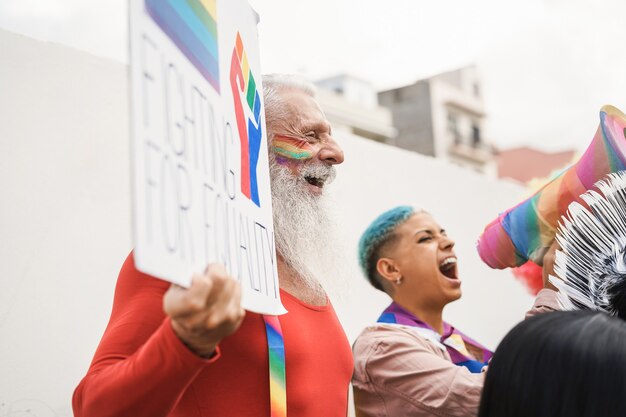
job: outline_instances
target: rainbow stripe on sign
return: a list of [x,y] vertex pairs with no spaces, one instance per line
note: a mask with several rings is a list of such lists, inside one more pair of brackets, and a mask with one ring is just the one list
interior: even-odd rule
[[263,315],[266,331],[268,345],[269,363],[270,390],[271,410],[271,417],[284,417],[287,415],[286,410],[286,392],[285,359],[285,352],[283,336],[281,325],[277,316]]
[[219,79],[219,66],[217,20],[216,0],[145,0],[146,9],[152,18],[218,93],[220,92]]

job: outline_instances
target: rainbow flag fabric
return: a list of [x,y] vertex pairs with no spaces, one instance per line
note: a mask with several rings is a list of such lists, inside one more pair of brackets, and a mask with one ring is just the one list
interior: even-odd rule
[[145,0],[145,5],[149,14],[157,24],[176,45],[209,83],[219,94],[220,90],[218,42],[216,0]]
[[621,111],[607,104],[600,110],[600,123],[592,142],[578,163],[566,170],[539,190],[531,197],[501,214],[497,218],[487,225],[477,244],[478,253],[483,261],[492,268],[500,269],[519,266],[529,260],[542,265],[542,258],[554,239],[559,221],[571,202],[580,200],[579,196],[608,174],[626,169],[626,117]]
[[[380,316],[377,322],[382,323],[413,327],[419,329],[418,333],[443,348],[449,353],[451,360],[455,365],[465,367],[472,373],[481,373],[484,368],[493,355],[493,352],[474,340],[470,338],[444,321],[444,333],[440,335],[428,325],[420,320],[411,313],[393,301]],[[482,358],[477,358],[472,357],[467,348],[467,344],[474,346],[482,351]]]
[[265,323],[268,346],[269,361],[269,365],[271,417],[286,417],[287,413],[286,398],[285,352],[283,334],[278,316],[263,315],[263,319]]

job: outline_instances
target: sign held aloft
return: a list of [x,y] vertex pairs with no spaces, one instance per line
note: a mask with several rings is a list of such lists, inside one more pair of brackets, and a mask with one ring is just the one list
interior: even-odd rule
[[201,272],[209,262],[221,263],[242,284],[244,308],[261,313],[280,314],[286,312],[280,301],[276,264],[265,123],[256,25],[258,17],[245,0],[131,0],[130,7],[131,132],[133,175],[133,229],[136,267],[145,273],[185,286],[189,284],[193,272]]

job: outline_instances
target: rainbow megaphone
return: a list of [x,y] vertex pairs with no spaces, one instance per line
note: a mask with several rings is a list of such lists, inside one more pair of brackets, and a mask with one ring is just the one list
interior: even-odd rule
[[589,189],[598,181],[608,174],[626,169],[626,117],[621,111],[607,104],[600,110],[600,125],[591,143],[579,161],[543,187],[531,197],[501,214],[493,221],[487,225],[477,244],[477,249],[482,260],[492,268],[499,269],[519,266],[530,260],[541,265],[543,256],[553,241],[560,217],[566,213],[568,205]]

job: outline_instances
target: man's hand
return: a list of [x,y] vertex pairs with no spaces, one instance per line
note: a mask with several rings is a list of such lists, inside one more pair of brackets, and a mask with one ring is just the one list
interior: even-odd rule
[[554,266],[556,258],[555,252],[561,249],[556,239],[555,239],[550,247],[543,257],[543,267],[542,272],[543,284],[544,288],[551,289],[555,291],[558,291],[556,287],[549,281],[549,275],[555,276],[554,270]]
[[208,358],[213,354],[218,343],[225,337],[235,332],[243,321],[245,313],[241,305],[241,289],[239,283],[228,275],[223,266],[216,264],[210,264],[203,275],[193,275],[191,286],[187,289],[173,283],[163,297],[164,312],[171,318],[172,328],[178,336],[189,349],[200,356]]

